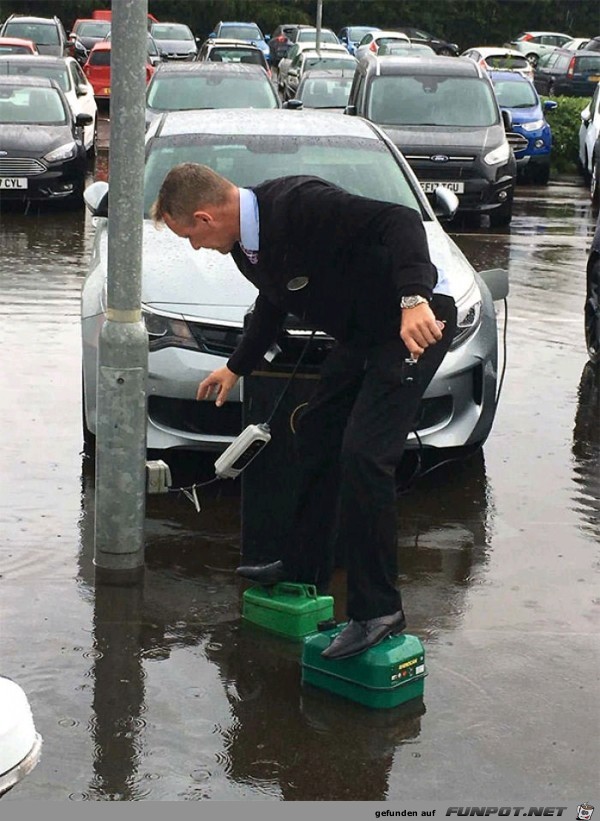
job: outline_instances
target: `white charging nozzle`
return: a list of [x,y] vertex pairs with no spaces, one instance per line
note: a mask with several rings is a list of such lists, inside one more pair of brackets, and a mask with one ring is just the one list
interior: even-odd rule
[[246,427],[242,432],[220,456],[215,463],[215,473],[218,478],[234,478],[240,474],[271,439],[269,425],[264,424],[252,424]]

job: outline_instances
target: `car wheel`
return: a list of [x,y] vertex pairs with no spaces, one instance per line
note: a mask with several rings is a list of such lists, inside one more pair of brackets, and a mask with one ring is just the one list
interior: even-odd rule
[[84,207],[84,201],[83,196],[85,188],[85,180],[82,178],[75,183],[75,187],[73,193],[67,197],[64,201],[66,207],[71,210],[77,210]]
[[489,212],[490,228],[504,227],[510,224],[512,217],[513,199],[511,195],[507,201],[497,208]]
[[534,68],[537,66],[538,60],[538,55],[534,53],[530,53],[526,55],[526,58],[532,67]]
[[547,165],[536,165],[532,167],[532,178],[535,183],[539,185],[547,185],[549,181],[550,175],[550,168],[549,164]]
[[598,259],[592,269],[588,277],[586,300],[584,308],[584,325],[586,345],[590,362],[594,364],[600,364],[600,259]]
[[85,455],[92,456],[95,454],[95,448],[96,438],[94,434],[89,430],[86,417],[85,406],[85,392],[83,372],[82,370],[81,389],[82,428],[83,451]]
[[87,155],[90,160],[94,160],[97,155],[98,127],[98,121],[97,116],[94,121],[94,125],[93,138],[92,144],[88,150]]

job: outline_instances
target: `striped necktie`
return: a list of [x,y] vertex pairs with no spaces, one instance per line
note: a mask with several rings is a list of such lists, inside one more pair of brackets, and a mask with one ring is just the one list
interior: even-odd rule
[[241,249],[249,260],[251,264],[256,265],[258,262],[258,251],[249,250],[244,247],[241,242],[239,244]]

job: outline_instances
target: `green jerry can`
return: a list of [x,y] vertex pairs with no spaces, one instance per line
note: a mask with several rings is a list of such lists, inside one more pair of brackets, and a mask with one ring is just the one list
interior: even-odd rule
[[341,624],[333,630],[324,631],[305,639],[302,658],[302,683],[310,684],[372,708],[392,708],[423,696],[426,672],[425,661],[425,652],[422,642],[415,635],[403,634],[389,637],[379,644],[363,653],[346,659],[330,660],[321,657],[321,651],[328,647],[332,638],[336,636],[346,624]]
[[265,629],[291,639],[300,640],[317,631],[319,622],[333,620],[334,600],[332,596],[319,596],[314,585],[286,582],[281,582],[271,586],[256,586],[245,591],[243,595],[242,618]]

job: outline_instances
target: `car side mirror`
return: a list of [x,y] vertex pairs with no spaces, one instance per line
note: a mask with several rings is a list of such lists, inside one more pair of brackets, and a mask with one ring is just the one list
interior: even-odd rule
[[79,97],[85,96],[88,92],[88,88],[85,84],[81,83],[76,86],[76,95]]
[[357,110],[356,105],[347,105],[344,110],[344,114],[346,114],[352,116],[356,116],[357,114]]
[[591,114],[590,107],[589,105],[581,112],[580,117],[582,122],[587,126],[591,120]]
[[293,98],[283,103],[282,108],[285,109],[295,110],[299,110],[303,108],[303,102],[297,98]]
[[443,186],[439,186],[435,189],[434,196],[435,203],[434,210],[436,216],[442,220],[450,220],[455,214],[459,206],[459,199],[450,189]]
[[264,36],[265,43],[266,42],[267,42],[271,39],[271,35],[268,34]]
[[507,269],[496,268],[477,272],[490,292],[493,301],[503,300],[509,295],[509,279]]
[[511,113],[503,109],[501,112],[505,131],[511,131],[513,122]]
[[87,207],[93,216],[98,217],[108,217],[108,193],[109,187],[107,182],[103,181],[96,181],[87,187],[84,192],[84,200]]
[[551,100],[546,100],[548,101],[544,101],[543,108],[544,111],[551,111],[555,110],[558,106],[558,102]]
[[83,127],[89,125],[94,121],[92,115],[85,113],[78,113],[75,118],[75,123],[77,127]]

